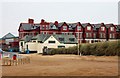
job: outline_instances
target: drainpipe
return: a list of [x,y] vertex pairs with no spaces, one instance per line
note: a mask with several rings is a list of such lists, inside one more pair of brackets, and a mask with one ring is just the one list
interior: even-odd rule
[[110,40],[109,39],[108,27],[107,29],[106,27],[106,41]]

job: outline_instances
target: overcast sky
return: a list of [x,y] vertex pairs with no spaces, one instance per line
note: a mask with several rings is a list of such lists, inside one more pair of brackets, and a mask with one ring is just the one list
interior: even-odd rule
[[112,23],[117,24],[118,22],[118,0],[89,0],[89,2],[86,0],[48,0],[29,0],[23,1],[25,0],[2,0],[0,4],[0,37],[1,37],[10,32],[14,35],[17,36],[18,36],[18,32],[19,24],[22,22],[28,22],[28,18],[33,18],[36,23],[40,23],[40,20],[43,19],[44,19],[49,22],[55,22],[53,21],[64,22],[62,21],[69,22],[75,22],[88,23],[88,22],[93,24],[94,23],[99,23],[103,22],[106,23]]

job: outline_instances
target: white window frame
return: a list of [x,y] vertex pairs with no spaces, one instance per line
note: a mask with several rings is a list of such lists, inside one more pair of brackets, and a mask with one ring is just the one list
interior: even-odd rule
[[105,27],[101,27],[101,31],[104,31],[105,29]]
[[67,30],[67,26],[63,26],[63,30]]
[[114,31],[114,27],[110,27],[110,30],[113,31]]
[[81,26],[77,26],[77,30],[81,30]]
[[87,30],[91,30],[91,26],[87,26]]

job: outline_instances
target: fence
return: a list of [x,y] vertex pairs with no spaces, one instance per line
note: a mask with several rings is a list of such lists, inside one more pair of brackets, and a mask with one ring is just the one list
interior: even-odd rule
[[29,57],[25,57],[23,58],[19,58],[15,60],[14,60],[10,58],[3,58],[2,61],[2,66],[9,66],[16,65],[29,64],[30,62],[30,58]]

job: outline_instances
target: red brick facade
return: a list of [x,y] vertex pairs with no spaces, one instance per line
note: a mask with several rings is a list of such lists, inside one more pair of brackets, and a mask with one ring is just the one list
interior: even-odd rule
[[90,40],[92,41],[90,42],[95,42],[99,41],[103,39],[103,40],[107,41],[111,39],[120,39],[120,27],[119,25],[109,24],[99,23],[101,24],[95,24],[85,23],[81,24],[80,22],[75,23],[71,23],[61,22],[60,23],[57,21],[53,22],[55,23],[50,22],[46,22],[43,18],[40,23],[34,23],[34,20],[32,19],[28,19],[28,23],[21,23],[18,30],[19,32],[19,37],[20,39],[24,37],[26,35],[30,35],[34,36],[38,34],[54,34],[75,35],[76,38],[80,37],[79,38],[80,42],[86,42]]

